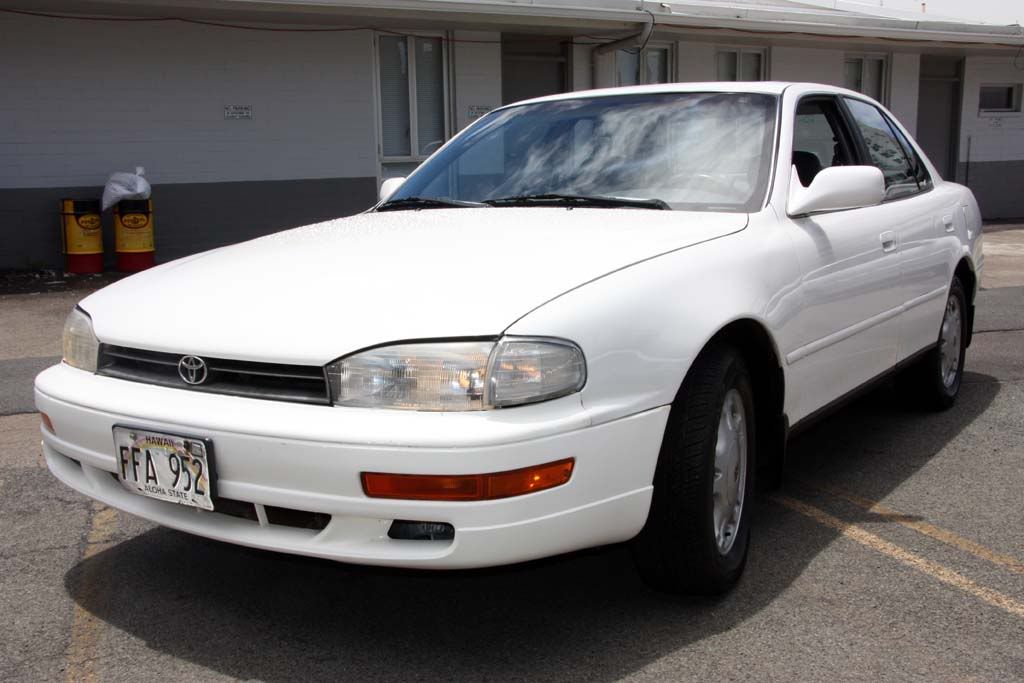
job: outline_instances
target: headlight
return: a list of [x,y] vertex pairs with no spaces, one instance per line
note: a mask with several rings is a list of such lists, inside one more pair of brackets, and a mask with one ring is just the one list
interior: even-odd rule
[[99,344],[94,334],[91,319],[84,311],[76,307],[69,315],[65,322],[63,334],[63,361],[73,367],[91,372],[96,372],[97,368],[98,348]]
[[507,407],[551,399],[578,391],[583,387],[586,377],[585,361],[582,352],[576,345],[566,341],[505,338],[497,344],[489,370],[489,400],[493,407]]
[[509,337],[496,342],[484,341],[406,344],[376,348],[333,362],[326,368],[335,405],[439,411],[483,410],[538,402],[569,394],[581,389],[586,379],[585,361],[581,350],[571,342],[560,340]]

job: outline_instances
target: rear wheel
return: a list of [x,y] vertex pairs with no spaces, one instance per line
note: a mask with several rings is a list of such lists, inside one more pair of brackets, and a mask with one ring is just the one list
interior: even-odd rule
[[934,409],[943,410],[953,406],[961,385],[965,356],[968,318],[966,296],[959,278],[953,277],[939,331],[937,343],[911,370],[909,379],[915,394],[923,404]]
[[647,523],[633,544],[634,556],[641,575],[652,587],[674,593],[715,595],[730,589],[742,574],[748,550],[756,445],[754,403],[750,376],[740,354],[729,346],[707,348],[697,359],[672,407],[655,475],[654,492]]

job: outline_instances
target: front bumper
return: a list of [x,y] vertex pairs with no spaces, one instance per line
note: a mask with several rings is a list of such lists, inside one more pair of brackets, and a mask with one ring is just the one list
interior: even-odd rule
[[[70,487],[112,506],[160,524],[207,537],[254,547],[365,564],[436,568],[463,568],[508,564],[632,538],[643,527],[650,504],[653,475],[669,407],[665,406],[594,427],[577,396],[514,409],[473,413],[429,413],[300,405],[199,393],[105,378],[58,364],[36,378],[36,405],[51,418],[56,434],[43,430],[43,452],[52,473]],[[303,529],[196,510],[130,493],[110,475],[117,470],[112,433],[114,424],[212,438],[216,452],[217,493],[220,498],[331,516],[323,530]],[[505,471],[566,458],[577,459],[571,481],[560,487],[515,498],[477,502],[446,502],[369,499],[362,492],[358,473],[372,471],[418,474],[462,474]],[[450,523],[456,531],[452,540],[395,540],[386,534],[395,519]]]

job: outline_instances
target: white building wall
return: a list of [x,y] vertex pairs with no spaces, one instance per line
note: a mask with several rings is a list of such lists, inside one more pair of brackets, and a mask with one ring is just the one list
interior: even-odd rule
[[571,64],[572,68],[571,79],[571,87],[573,91],[587,90],[593,87],[593,77],[592,48],[586,45],[573,44],[572,49],[572,55]]
[[840,50],[782,46],[771,47],[769,59],[769,80],[782,81],[811,82],[839,86],[843,86],[845,52]]
[[501,34],[497,32],[454,31],[451,51],[454,67],[454,117],[456,130],[460,130],[477,118],[484,108],[497,108],[502,104]]
[[975,163],[1017,161],[1024,160],[1024,113],[982,113],[978,110],[981,84],[1024,84],[1024,70],[1016,69],[1011,58],[967,57],[964,66],[964,73],[961,121],[960,161]]
[[893,53],[890,60],[889,97],[888,108],[912,135],[916,134],[916,128],[920,80],[920,55],[915,53]]
[[979,108],[980,87],[984,84],[1016,84],[1024,88],[1024,71],[1014,67],[1013,56],[999,57],[967,57],[964,66],[959,158],[957,180],[966,184],[972,189],[986,218],[1019,218],[1024,216],[1024,194],[1020,191],[1024,185],[1024,112],[980,113]]
[[616,85],[615,56],[615,52],[610,52],[599,54],[595,52],[593,55],[592,68],[593,77],[592,78],[593,87],[600,88],[614,87]]
[[[55,208],[62,197],[95,198],[110,172],[145,165],[155,189],[158,255],[161,260],[291,226],[364,210],[374,201],[379,170],[376,130],[378,115],[373,37],[367,30],[315,33],[240,31],[170,22],[149,23],[57,20],[0,14],[0,239],[0,268],[60,263],[60,246],[55,229]],[[968,57],[965,69],[958,179],[970,182],[987,217],[1024,216],[1024,114],[979,115],[977,104],[981,83],[1021,83],[1024,77],[1009,57]],[[459,130],[484,110],[502,104],[501,28],[482,15],[474,31],[451,31],[449,81],[450,122]],[[846,52],[842,39],[772,47],[770,37],[738,39],[766,46],[766,78],[843,85]],[[911,131],[916,127],[921,59],[911,52],[891,54],[887,92],[890,107]],[[726,38],[715,44],[705,32],[696,36],[675,33],[675,81],[715,81],[717,49],[735,46]],[[570,60],[572,88],[607,87],[615,82],[613,53],[591,60],[591,47],[575,45]],[[251,105],[254,120],[224,120],[224,105]]]
[[[336,33],[278,33],[231,30],[169,22],[157,23],[79,22],[4,15],[0,17],[0,81],[4,85],[0,113],[0,187],[17,188],[101,185],[112,171],[145,166],[152,182],[162,183],[366,177],[376,175],[376,153],[373,134],[372,37],[368,31]],[[224,105],[252,105],[254,120],[224,120]]]
[[680,82],[701,82],[714,81],[716,77],[716,65],[715,61],[716,49],[714,45],[706,43],[698,43],[682,41],[678,43],[676,53],[677,57],[676,80]]

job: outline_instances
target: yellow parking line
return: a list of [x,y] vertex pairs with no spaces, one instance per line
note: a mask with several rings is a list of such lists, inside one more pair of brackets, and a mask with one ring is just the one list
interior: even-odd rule
[[850,539],[901,562],[940,581],[963,591],[1014,616],[1024,618],[1024,603],[1006,595],[980,585],[955,571],[935,562],[910,552],[856,525],[837,518],[818,508],[787,496],[777,495],[771,499],[824,525],[835,529]]
[[[100,575],[96,563],[87,562],[81,577],[81,594],[75,604],[71,630],[71,637],[66,656],[67,662],[65,679],[69,682],[94,681],[98,678],[95,668],[95,661],[100,629],[102,622],[81,606],[82,602],[91,602],[95,604],[96,594],[104,585],[104,577]],[[117,511],[99,503],[92,503],[90,525],[83,554],[82,561],[87,561],[112,545],[111,537],[117,522]]]
[[1024,574],[1024,563],[1012,556],[996,552],[980,544],[960,536],[951,531],[920,520],[907,519],[907,516],[880,503],[834,487],[823,483],[800,481],[807,486],[819,490],[851,503],[888,521],[895,522],[929,537],[959,549],[965,552],[1019,574]]

